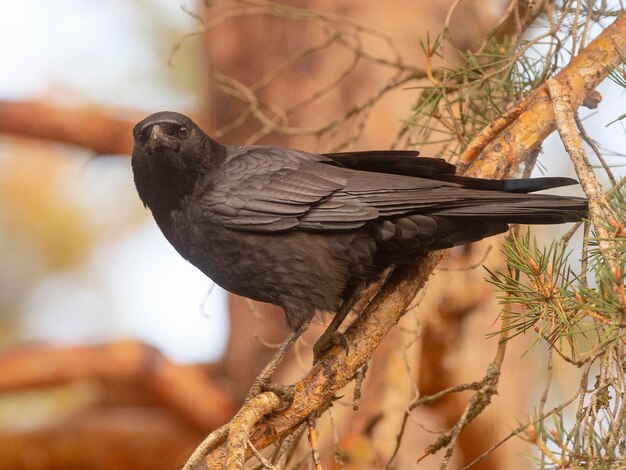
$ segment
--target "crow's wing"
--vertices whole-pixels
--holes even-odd
[[[440,182],[388,174],[354,170],[337,165],[326,157],[286,148],[267,146],[255,146],[244,148],[229,148],[229,156],[210,188],[201,196],[204,214],[228,228],[245,231],[273,232],[296,228],[314,230],[348,230],[357,228],[385,214],[402,213],[423,205],[433,206],[438,199],[428,202],[427,190],[447,184]]]
[[[419,157],[419,151],[407,150],[374,150],[370,151],[346,152],[322,154],[333,162],[344,167],[357,170],[427,178],[435,177],[443,175],[454,175],[456,170],[455,166],[440,158]]]
[[[490,190],[477,189],[454,182],[414,177],[388,173],[355,170],[323,156],[280,147],[255,146],[244,148],[230,148],[228,158],[210,189],[202,197],[203,211],[206,216],[228,228],[245,231],[274,232],[295,228],[307,230],[350,230],[360,227],[373,220],[401,217],[410,214],[438,215],[445,216],[448,210],[456,217],[485,217],[489,219],[519,221],[514,216],[536,216],[536,210],[547,216],[544,223],[550,223],[549,218],[577,203],[570,201],[561,204],[554,200],[556,206],[547,211],[545,196],[533,196]],[[405,155],[396,155],[400,158],[415,158]],[[441,173],[449,174],[441,164]]]
[[[334,193],[344,188],[347,182],[345,170],[321,162],[328,160],[323,156],[290,149],[270,146],[254,146],[242,148],[229,147],[229,157],[215,177],[215,183],[202,196],[203,214],[229,228],[244,231],[272,232],[286,230],[300,225],[300,220],[315,207],[329,200]],[[332,206],[332,213],[327,214],[330,219],[342,218],[342,228],[348,229],[358,227],[379,216],[376,210],[358,201],[327,205],[327,211]]]

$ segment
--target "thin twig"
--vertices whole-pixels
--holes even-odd
[[[580,182],[589,202],[589,217],[594,226],[599,239],[599,243],[602,254],[608,266],[614,267],[617,257],[613,244],[609,241],[610,237],[605,227],[606,222],[610,213],[610,206],[587,158],[579,135],[574,117],[573,107],[567,92],[557,80],[551,79],[546,82],[547,88],[552,99],[556,126],[567,152],[572,160]]]
[[[332,432],[333,439],[334,453],[334,461],[337,465],[340,470],[344,470],[345,466],[343,454],[340,447],[339,441],[339,437],[337,427],[334,416],[333,410],[331,407],[328,411]]]
[[[247,441],[247,444],[250,448],[251,449],[254,456],[260,461],[263,468],[270,470],[280,470],[269,461],[258,451],[248,437]]]
[[[364,379],[368,368],[367,362],[361,369],[359,369],[355,375],[355,385],[353,397],[353,410],[356,411],[358,410],[360,406],[361,394],[361,390]]]
[[[617,180],[614,175],[610,167],[604,158],[598,147],[595,142],[591,138],[586,131],[583,124],[578,112],[574,113],[574,118],[578,129],[583,140],[587,143],[594,153],[604,169],[613,186],[617,185]]]
[[[525,431],[529,426],[534,425],[542,421],[547,417],[560,413],[564,409],[580,397],[583,392],[584,388],[582,385],[583,381],[581,379],[581,388],[568,400],[554,407],[543,416],[519,426],[513,430],[506,436],[481,454],[468,464],[464,466],[461,470],[468,470],[475,465],[482,461],[490,455],[498,448],[512,438]],[[587,363],[582,377],[586,378],[592,363]]]
[[[452,393],[457,393],[469,390],[479,390],[483,384],[482,382],[472,382],[470,383],[462,384],[447,388],[431,395],[421,397],[417,397],[409,404],[405,413],[398,433],[396,437],[396,444],[393,451],[386,464],[384,469],[390,469],[393,462],[398,453],[407,423],[412,411],[419,406],[428,405]]]
[[[315,466],[315,470],[323,470],[321,464],[319,451],[318,444],[318,439],[316,427],[316,416],[314,412],[307,418],[307,422],[309,441],[311,449],[313,461]]]
[[[228,423],[211,432],[197,447],[187,461],[182,470],[195,470],[201,468],[203,459],[214,449],[227,439],[230,428],[230,423]]]
[[[283,458],[284,462],[283,467],[288,468],[292,468],[289,465],[294,455],[298,445],[307,428],[306,423],[301,423],[296,429],[296,430],[287,436],[283,441],[280,447],[278,454],[277,461]],[[293,468],[298,468],[297,466]]]
[[[440,467],[443,470],[447,469],[451,457],[455,448],[456,441],[461,431],[474,419],[479,415],[490,402],[493,395],[498,392],[496,388],[500,373],[499,367],[492,363],[488,369],[484,381],[484,386],[475,393],[469,401],[457,423],[446,433],[442,436],[433,444],[427,448],[425,452],[432,454],[443,447],[447,447],[446,453]]]
[[[250,434],[250,430],[255,423],[263,416],[277,409],[281,406],[281,400],[279,396],[272,392],[265,392],[252,397],[239,411],[236,416],[232,419],[227,442],[226,468],[229,470],[236,470],[245,468],[246,454],[246,449]]]

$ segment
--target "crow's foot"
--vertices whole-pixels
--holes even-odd
[[[349,343],[346,336],[342,333],[338,331],[333,331],[331,332],[325,332],[318,340],[313,347],[314,359],[314,363],[316,363],[329,351],[336,346],[342,346],[346,353],[346,355],[349,351]]]

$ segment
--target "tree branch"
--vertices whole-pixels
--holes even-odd
[[[26,101],[22,102],[0,101],[0,133],[5,133],[80,146],[93,151],[97,154],[120,155],[131,155],[133,144],[132,130],[136,123],[145,117],[148,113],[135,110],[107,108],[95,106],[62,106],[42,101]],[[191,115],[200,126],[208,125],[205,118]]]
[[[611,237],[605,227],[606,222],[611,214],[610,205],[602,189],[588,160],[579,134],[569,96],[557,80],[551,79],[546,83],[553,105],[556,125],[564,145],[572,161],[582,187],[589,202],[589,217],[595,228],[605,261],[613,270],[617,269],[618,254],[610,240]]]
[[[336,392],[353,379],[355,372],[364,365],[374,349],[397,322],[412,299],[425,283],[435,266],[442,256],[441,251],[428,255],[420,266],[405,266],[396,269],[363,314],[346,330],[345,334],[350,344],[350,349],[346,355],[343,349],[337,347],[330,351],[319,363],[314,366],[302,380],[295,384],[294,401],[290,408],[283,413],[260,422],[251,430],[250,439],[256,448],[262,449],[287,435],[308,417],[311,413],[326,409],[331,402]],[[206,460],[206,468],[213,469],[223,468],[227,450],[223,444],[211,453]],[[249,450],[245,453],[248,459],[253,453]]]
[[[11,102],[0,102],[0,132],[82,146],[92,150],[98,154],[130,154],[133,144],[132,130],[136,122],[143,118],[143,114],[136,111],[123,110],[104,110],[95,106],[65,107],[39,101]],[[121,118],[117,115],[126,117]]]
[[[107,383],[128,383],[145,388],[162,403],[202,430],[211,429],[224,423],[234,413],[234,405],[226,390],[210,381],[205,370],[195,366],[181,366],[170,361],[154,348],[132,341],[123,341],[100,346],[87,346],[63,348],[46,346],[20,347],[0,354],[0,393],[50,386],[84,380],[95,380]]]
[[[514,122],[502,132],[484,149],[479,160],[474,161],[475,153],[465,154],[460,161],[461,168],[480,173],[486,178],[503,178],[508,168],[515,168],[529,155],[540,147],[542,143],[556,128],[552,104],[545,84],[525,98],[525,109]],[[626,14],[621,14],[613,24],[607,28],[575,57],[571,61],[565,68],[554,77],[567,91],[574,109],[578,108],[590,93],[608,74],[606,66],[610,64],[618,65],[621,61],[620,55],[626,55]]]

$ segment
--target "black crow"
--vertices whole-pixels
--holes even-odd
[[[580,221],[587,213],[586,199],[527,193],[577,183],[569,178],[492,180],[455,176],[455,167],[441,159],[417,157],[418,151],[377,151],[319,154],[275,146],[224,146],[208,137],[189,117],[173,112],[158,112],[135,125],[132,164],[135,183],[141,200],[148,206],[164,235],[180,254],[227,291],[284,308],[292,342],[306,328],[317,310],[337,313],[334,324],[316,346],[317,357],[328,348],[329,335],[345,317],[362,287],[393,265],[418,262],[423,253],[464,244],[507,231],[510,223],[549,224]]]

